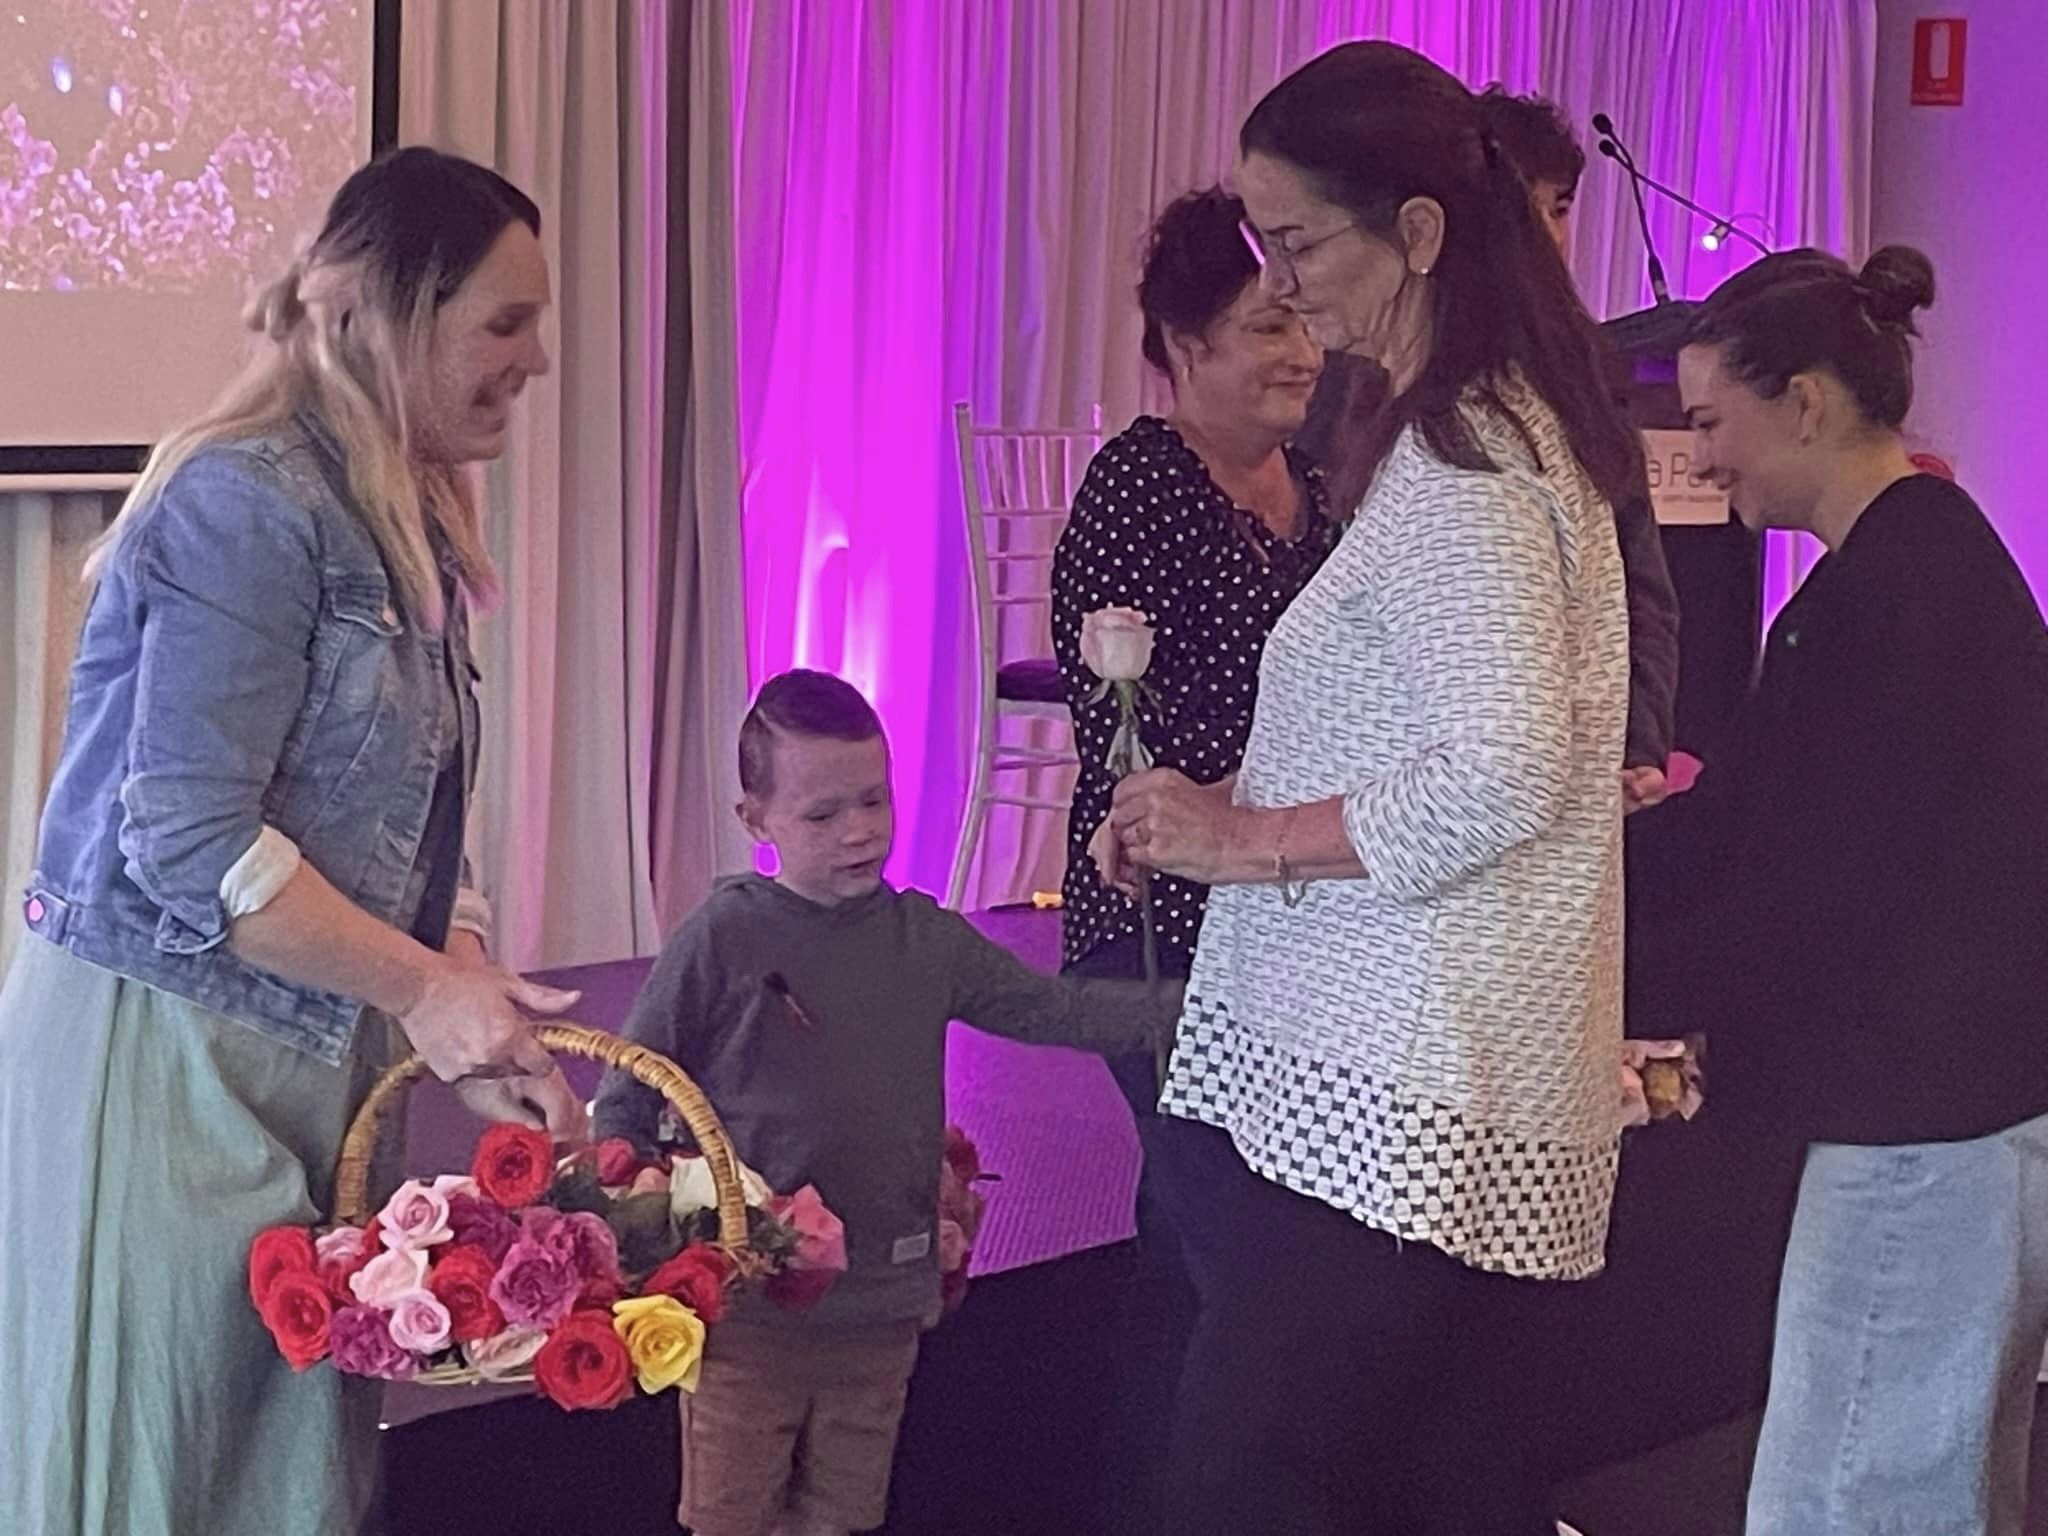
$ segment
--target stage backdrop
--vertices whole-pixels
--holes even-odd
[[[1141,238],[1152,209],[1227,170],[1243,112],[1291,67],[1340,39],[1381,36],[1418,47],[1476,86],[1495,79],[1555,96],[1578,122],[1609,112],[1649,172],[1789,244],[1809,242],[1860,255],[1866,237],[1875,21],[1871,0],[1129,0],[1108,5],[1012,0],[850,0],[824,7],[777,0],[725,0],[731,5],[736,276],[749,661],[754,680],[794,663],[842,670],[877,699],[897,745],[900,838],[894,876],[930,888],[942,886],[953,848],[971,745],[974,649],[950,405],[966,398],[984,421],[1079,425],[1099,400],[1113,429],[1149,400],[1132,293]],[[1623,313],[1648,303],[1641,236],[1619,171],[1594,156],[1580,194],[1573,264],[1596,313]],[[975,893],[987,900],[1057,883],[1059,829],[1041,815],[1028,832],[998,809]],[[1702,222],[1656,200],[1649,212],[1675,294],[1700,296],[1744,260],[1744,246],[1701,249]]]
[[[1287,69],[1338,39],[1382,35],[1419,46],[1469,80],[1548,90],[1579,120],[1609,111],[1652,171],[1713,205],[1758,216],[1781,244],[1807,240],[1860,254],[1865,238],[1874,17],[1870,0],[840,0],[624,0],[614,9],[553,0],[410,0],[402,87],[407,131],[494,160],[541,197],[561,296],[557,372],[530,391],[514,454],[492,471],[493,537],[512,595],[486,632],[488,739],[476,839],[509,962],[528,967],[647,952],[717,873],[746,861],[730,820],[732,736],[749,682],[796,661],[842,669],[876,696],[897,744],[902,834],[892,876],[937,888],[951,860],[970,748],[973,655],[950,405],[967,398],[982,419],[1079,424],[1098,400],[1114,428],[1148,400],[1132,294],[1139,241],[1153,208],[1226,170],[1242,112]],[[0,631],[28,639],[0,659],[10,695],[5,862],[12,886],[24,866],[59,718],[78,549],[105,507],[0,496]],[[1640,240],[1612,166],[1595,159],[1582,190],[1574,263],[1597,311],[1643,304]],[[1032,836],[998,814],[979,896],[989,900],[1056,879],[1059,829],[1041,817]],[[1741,255],[1701,251],[1690,215],[1652,203],[1654,228],[1678,292],[1704,293]]]

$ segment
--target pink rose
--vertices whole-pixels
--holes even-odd
[[[452,1237],[447,1197],[418,1180],[408,1180],[396,1190],[379,1215],[383,1243],[389,1249],[423,1249],[450,1241]]]
[[[428,1270],[428,1255],[421,1249],[390,1249],[374,1258],[350,1279],[349,1288],[358,1303],[368,1307],[389,1308],[400,1295],[425,1287]]]
[[[432,1355],[447,1347],[452,1329],[449,1311],[431,1291],[423,1289],[402,1294],[391,1304],[389,1328],[391,1338],[400,1348],[421,1355]]]
[[[431,1186],[434,1193],[450,1201],[457,1195],[476,1197],[481,1193],[474,1177],[462,1175],[442,1175],[435,1178]]]
[[[523,1237],[511,1247],[491,1284],[490,1294],[509,1322],[551,1329],[570,1313],[583,1283],[572,1254]]]
[[[344,1225],[316,1238],[314,1244],[317,1266],[323,1269],[331,1265],[346,1265],[360,1257],[365,1237],[364,1228]]]
[[[668,1167],[644,1167],[636,1173],[628,1189],[628,1194],[637,1194],[659,1192],[665,1193],[670,1190],[671,1176]]]
[[[373,1306],[356,1306],[339,1308],[330,1323],[331,1359],[336,1369],[349,1374],[398,1381],[409,1380],[417,1373],[419,1361],[392,1339],[387,1314]]]
[[[504,1380],[522,1371],[531,1364],[547,1341],[547,1332],[539,1327],[513,1326],[487,1339],[465,1344],[462,1349],[466,1363],[488,1381]]]
[[[791,1268],[843,1272],[848,1266],[844,1227],[839,1218],[827,1208],[813,1185],[807,1184],[791,1195],[769,1201],[768,1212],[796,1234],[798,1240]]]
[[[596,1174],[601,1186],[612,1187],[628,1184],[645,1164],[631,1141],[622,1137],[611,1137],[598,1144],[595,1149]]]

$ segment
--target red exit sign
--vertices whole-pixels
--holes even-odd
[[[1915,22],[1914,36],[1911,102],[1917,106],[1961,106],[1964,100],[1966,20],[1960,18],[1921,18]]]

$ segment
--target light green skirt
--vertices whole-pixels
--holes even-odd
[[[0,992],[0,1531],[12,1536],[344,1536],[366,1529],[374,1496],[379,1383],[343,1378],[324,1364],[297,1375],[283,1362],[247,1297],[246,1255],[252,1236],[270,1224],[315,1222],[327,1205],[334,1157],[351,1115],[379,1068],[389,1033],[371,1021],[350,1060],[333,1068],[194,1004],[88,964],[28,936]]]

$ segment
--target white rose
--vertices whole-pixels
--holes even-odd
[[[428,1269],[428,1255],[420,1249],[390,1249],[381,1254],[350,1278],[350,1288],[357,1301],[366,1306],[390,1309],[401,1295],[425,1288]]]
[[[673,1162],[669,1186],[672,1216],[681,1221],[701,1210],[715,1207],[717,1203],[716,1185],[707,1159],[697,1156],[677,1156]],[[763,1206],[772,1196],[772,1191],[759,1174],[743,1163],[738,1163],[738,1170],[746,1205],[753,1207]]]
[[[1148,617],[1138,610],[1122,607],[1111,607],[1093,611],[1083,618],[1080,646],[1083,662],[1100,678],[1110,682],[1140,680],[1149,668],[1155,636]]]
[[[522,1325],[510,1327],[486,1340],[468,1342],[462,1345],[464,1360],[486,1380],[503,1380],[523,1371],[533,1361],[547,1341],[546,1330]]]

